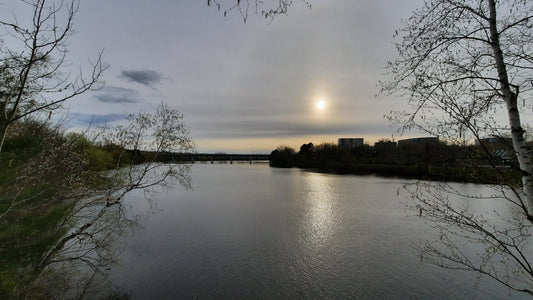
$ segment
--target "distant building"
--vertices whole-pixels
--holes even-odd
[[[490,153],[490,156],[500,162],[504,164],[509,164],[516,159],[516,156],[515,156],[513,151],[509,150],[502,149],[498,150],[495,150]]]
[[[387,163],[394,164],[399,162],[399,154],[397,150],[397,143],[393,141],[387,140],[381,140],[374,143],[374,150],[375,156],[378,161],[382,163]]]
[[[398,148],[401,152],[407,164],[424,163],[429,163],[435,161],[440,155],[438,150],[439,142],[439,137],[419,137],[417,138],[413,138],[401,140],[398,141]]]
[[[338,141],[338,146],[350,149],[355,148],[361,146],[363,146],[364,142],[364,139],[362,138],[339,138]]]
[[[484,148],[485,149],[480,151],[483,153],[487,150],[492,160],[493,158],[498,162],[505,164],[509,164],[516,159],[515,153],[513,147],[512,140],[513,139],[494,135],[487,138],[476,140],[476,146],[480,147],[480,149]]]
[[[476,146],[483,146],[488,148],[492,150],[497,149],[497,150],[504,149],[513,149],[512,139],[498,136],[494,136],[477,140],[476,141]]]
[[[398,143],[398,147],[408,146],[416,146],[430,144],[435,144],[439,142],[439,138],[437,137],[417,137],[419,138],[414,138],[399,140]]]
[[[377,151],[382,150],[395,150],[397,147],[397,143],[393,141],[385,140],[380,140],[382,141],[375,142],[374,147]]]

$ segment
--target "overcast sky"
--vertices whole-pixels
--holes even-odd
[[[165,102],[183,113],[199,152],[245,152],[266,153],[283,144],[298,148],[303,143],[336,142],[338,137],[363,137],[371,143],[380,138],[391,138],[393,131],[384,115],[406,103],[402,99],[375,97],[379,90],[377,84],[385,72],[386,62],[395,56],[392,34],[413,9],[421,5],[422,0],[311,0],[312,10],[296,0],[286,16],[278,16],[270,23],[259,15],[250,15],[245,25],[240,14],[230,13],[226,17],[202,0],[86,0],[81,2],[74,26],[77,33],[72,37],[68,60],[73,66],[86,65],[88,59],[93,58],[104,48],[103,61],[111,66],[102,77],[106,84],[102,90],[86,94],[68,103],[72,126],[84,127],[90,122],[120,122],[126,115],[140,110],[153,111],[159,102]],[[320,111],[316,106],[317,101],[325,101],[325,107]],[[9,8],[12,0],[8,0],[1,9]]]

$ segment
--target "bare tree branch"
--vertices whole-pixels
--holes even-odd
[[[449,196],[477,199],[476,195],[460,194],[445,184],[421,183],[409,187],[413,208],[441,232],[441,238],[418,248],[429,261],[446,268],[468,270],[490,277],[512,289],[533,295],[533,271],[529,246],[533,215],[533,156],[525,140],[525,130],[520,119],[520,113],[533,104],[526,100],[533,97],[533,54],[531,46],[533,42],[533,2],[520,0],[505,1],[485,0],[427,0],[422,8],[415,11],[396,34],[398,58],[388,64],[390,80],[381,84],[384,93],[406,96],[411,109],[391,113],[388,119],[398,122],[401,130],[415,128],[452,142],[477,142],[477,150],[469,154],[472,160],[480,160],[500,178],[499,194],[493,198],[511,207],[512,213],[495,211],[497,218],[475,216],[466,208],[460,208],[450,200]],[[500,137],[501,141],[510,141],[510,147],[502,148],[516,156],[514,162],[506,167],[498,163],[492,148],[486,142],[486,137]],[[473,245],[484,250],[479,253],[471,253],[458,245]]]

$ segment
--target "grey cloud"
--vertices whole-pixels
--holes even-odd
[[[138,101],[134,99],[129,98],[124,96],[114,95],[103,94],[101,95],[94,96],[100,101],[106,103],[137,103]]]
[[[124,22],[117,22],[117,16],[125,17],[142,13],[149,4],[140,0],[131,0],[137,4],[120,8],[120,13],[112,9],[102,10],[97,1],[86,1],[79,27],[90,35],[81,42],[82,47],[72,53],[86,53],[89,48],[98,51],[101,47],[94,41],[101,41],[111,50],[107,59],[123,68],[115,69],[115,79],[122,85],[139,89],[139,94],[129,94],[124,90],[102,90],[98,98],[93,98],[101,114],[118,111],[104,111],[109,107],[116,108],[121,105],[136,106],[129,101],[138,99],[145,104],[150,104],[152,98],[146,90],[158,88],[157,96],[182,110],[195,138],[231,139],[236,137],[275,138],[322,135],[341,136],[375,135],[387,137],[393,132],[381,116],[405,103],[396,98],[385,103],[374,101],[375,84],[380,78],[387,60],[396,55],[391,36],[402,18],[410,17],[412,9],[420,5],[419,1],[315,1],[312,12],[303,11],[296,7],[289,18],[280,18],[268,26],[258,18],[252,18],[247,26],[242,26],[242,20],[236,16],[228,18],[209,17],[203,7],[184,1],[169,1],[169,5],[150,7],[159,11],[142,20],[139,30],[133,30]],[[319,93],[331,100],[326,117],[313,124],[314,112],[308,106]],[[168,77],[180,84],[179,88],[164,84]],[[102,16],[98,22],[90,22],[95,12]],[[139,44],[139,36],[143,36],[143,42]],[[156,49],[153,45],[166,45]]]
[[[98,101],[105,103],[137,103],[139,102],[138,98],[138,94],[135,90],[117,87],[105,87],[102,91],[102,93],[94,96]]]
[[[71,126],[76,127],[76,126],[85,127],[91,125],[100,125],[105,123],[109,123],[117,121],[123,120],[128,116],[125,114],[106,114],[102,115],[80,114],[73,114],[70,122],[69,122]]]
[[[144,85],[153,88],[155,84],[159,83],[163,80],[163,76],[159,73],[155,71],[151,70],[122,70],[120,76],[120,77],[132,82],[136,82]]]
[[[205,137],[214,138],[250,138],[273,137],[291,137],[321,135],[357,136],[360,135],[373,135],[388,131],[386,123],[381,121],[366,123],[329,123],[325,125],[304,122],[270,121],[258,121],[246,120],[248,121],[224,122],[205,122],[194,127],[204,132]],[[216,131],[212,130],[216,127]]]

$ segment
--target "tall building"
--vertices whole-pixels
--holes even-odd
[[[350,149],[358,147],[363,145],[364,143],[364,139],[362,138],[339,138],[338,141],[338,146]]]

